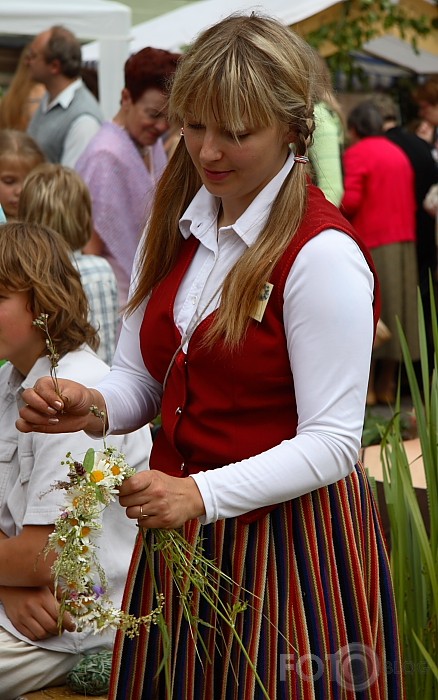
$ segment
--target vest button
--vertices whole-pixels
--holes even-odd
[[[176,412],[175,410],[175,415],[180,415],[182,413],[182,409],[181,407],[177,407]]]
[[[181,471],[183,471],[185,467],[185,463],[183,462],[182,461],[180,468]]]

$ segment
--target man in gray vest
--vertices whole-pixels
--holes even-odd
[[[62,26],[54,26],[37,35],[30,46],[27,58],[30,73],[33,79],[44,84],[48,90],[28,127],[28,132],[40,146],[49,161],[73,167],[87,144],[99,129],[103,121],[103,116],[97,100],[84,84],[80,76],[81,64],[81,46],[75,35]]]

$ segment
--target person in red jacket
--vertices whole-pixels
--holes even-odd
[[[401,357],[401,352],[396,323],[397,316],[405,332],[413,361],[419,358],[417,308],[417,295],[418,275],[416,263],[416,209],[414,172],[408,157],[400,147],[387,139],[383,132],[383,118],[379,109],[370,100],[363,100],[348,114],[347,123],[351,144],[344,153],[344,194],[341,206],[343,211],[370,250],[380,281],[382,302],[381,317],[391,333],[390,339],[374,350],[367,400],[368,404],[393,402],[395,398],[396,373]]]
[[[386,550],[370,486],[358,460],[375,323],[379,314],[379,291],[370,254],[349,223],[306,177],[307,146],[313,131],[318,69],[310,46],[280,22],[254,14],[230,16],[204,32],[187,50],[178,66],[169,99],[169,118],[183,125],[183,135],[160,181],[145,238],[137,253],[130,299],[109,381],[92,388],[58,378],[62,397],[55,394],[49,378],[26,391],[18,427],[21,431],[100,430],[99,420],[88,411],[91,403],[106,413],[109,432],[125,431],[161,415],[147,476],[128,478],[120,488],[120,502],[143,530],[149,557],[139,534],[125,591],[125,605],[136,618],[153,609],[157,582],[166,602],[159,623],[132,640],[119,633],[109,694],[110,699],[181,698],[188,700],[275,698],[279,700],[328,700],[336,698],[401,699],[403,695],[396,616]],[[231,630],[218,616],[199,585],[180,591],[155,544],[158,530],[178,528],[189,543],[201,542],[204,554],[229,578],[215,584],[223,609],[236,616]]]

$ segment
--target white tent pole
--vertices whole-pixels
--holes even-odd
[[[129,54],[129,40],[99,39],[99,53],[100,59],[97,66],[99,82],[99,100],[105,119],[110,120],[117,112],[119,108],[121,92],[124,85],[124,79],[123,68]]]
[[[127,5],[110,0],[37,0],[0,0],[0,34],[22,35],[31,37],[47,29],[55,24],[61,24],[74,33],[79,40],[87,41],[94,38],[98,44],[100,57],[98,69],[100,102],[105,119],[111,119],[117,111],[123,82],[123,67],[128,56],[131,22],[131,10]]]

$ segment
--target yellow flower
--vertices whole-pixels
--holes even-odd
[[[117,465],[113,465],[111,468],[111,471],[114,476],[116,476],[120,474],[121,473],[121,469]]]
[[[105,478],[105,476],[103,472],[99,470],[96,470],[90,473],[90,479],[93,483],[97,483],[101,481]]]

